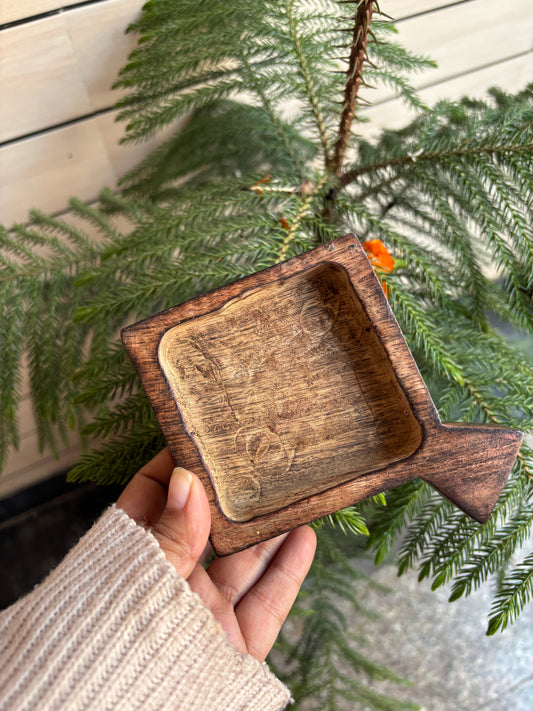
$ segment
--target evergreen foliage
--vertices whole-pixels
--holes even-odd
[[[352,632],[349,637],[345,634],[352,618],[373,617],[360,602],[358,588],[363,584],[385,594],[386,590],[368,580],[358,569],[353,559],[362,554],[347,536],[340,537],[333,527],[328,525],[321,529],[320,542],[313,565],[292,613],[291,621],[285,628],[272,659],[277,675],[289,684],[295,701],[295,709],[314,710],[348,708],[370,708],[379,711],[403,711],[419,708],[408,702],[402,702],[370,689],[365,680],[403,684],[407,683],[382,666],[371,661],[368,656],[369,640]]]
[[[16,415],[21,389],[22,362],[28,365],[41,446],[56,450],[71,428],[106,441],[85,455],[69,475],[73,481],[125,482],[163,443],[161,432],[117,336],[119,328],[203,292],[273,264],[352,230],[361,239],[380,238],[396,259],[395,271],[386,275],[390,301],[443,420],[518,426],[531,434],[533,418],[533,365],[507,343],[492,325],[490,314],[525,333],[533,333],[533,258],[532,219],[533,85],[513,95],[494,88],[485,100],[441,101],[429,111],[409,83],[409,75],[434,65],[394,43],[394,24],[380,17],[377,3],[325,0],[150,0],[134,30],[141,38],[116,84],[128,91],[119,102],[127,142],[140,141],[178,122],[173,135],[124,178],[120,195],[105,189],[96,207],[72,200],[68,219],[32,212],[27,224],[1,229],[0,297],[4,316],[0,323],[0,461],[18,441]],[[525,445],[493,516],[484,527],[474,523],[418,479],[388,493],[385,500],[345,511],[331,519],[344,527],[355,548],[367,524],[377,561],[383,560],[401,539],[400,573],[418,566],[420,578],[431,577],[434,587],[451,582],[451,600],[468,594],[491,576],[496,576],[496,593],[488,631],[492,633],[514,621],[533,593],[533,557],[514,561],[533,523],[533,451]],[[349,643],[336,597],[352,600],[347,564],[328,522],[319,531],[321,546],[308,585],[306,625],[290,652],[298,676],[297,698],[310,697],[320,682],[320,709],[337,709],[341,700],[359,699],[365,708],[404,708],[371,693],[347,673],[344,663],[377,677],[383,674]],[[359,105],[372,96],[368,85],[385,83],[419,113],[403,131],[386,131],[372,143],[358,135]]]

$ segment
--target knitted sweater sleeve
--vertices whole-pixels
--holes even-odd
[[[286,707],[290,699],[289,692],[264,664],[237,652],[228,641],[220,625],[166,559],[155,538],[118,508],[111,507],[40,586],[0,614],[0,709],[23,711],[34,709],[44,710],[153,711],[179,710],[194,711],[277,711]]]

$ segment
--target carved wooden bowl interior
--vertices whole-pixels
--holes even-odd
[[[486,522],[495,505],[521,445],[522,433],[511,429],[459,423],[442,423],[378,281],[359,241],[349,234],[303,254],[161,312],[122,330],[122,338],[153,406],[176,463],[197,473],[204,485],[211,509],[211,544],[220,556],[233,553],[420,476],[477,521]]]
[[[250,289],[211,312],[182,322],[166,331],[159,344],[158,359],[186,427],[201,457],[224,515],[235,522],[244,522],[409,457],[420,445],[423,432],[397,379],[395,371],[342,265],[327,262],[277,282]]]

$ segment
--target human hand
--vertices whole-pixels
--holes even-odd
[[[195,475],[175,466],[169,450],[165,449],[138,472],[118,499],[117,505],[140,524],[150,527],[166,557],[221,624],[233,646],[243,654],[249,653],[261,662],[266,658],[295,599],[312,562],[316,545],[316,535],[308,525],[227,557],[217,558],[205,570],[202,563],[209,551],[210,511],[206,494],[201,482]]]

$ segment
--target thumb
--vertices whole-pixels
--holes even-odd
[[[194,568],[207,543],[210,530],[210,513],[208,501],[202,483],[195,475],[180,467],[173,470],[169,484],[166,505],[158,521],[152,528],[152,532],[169,561],[183,578],[187,578]]]

